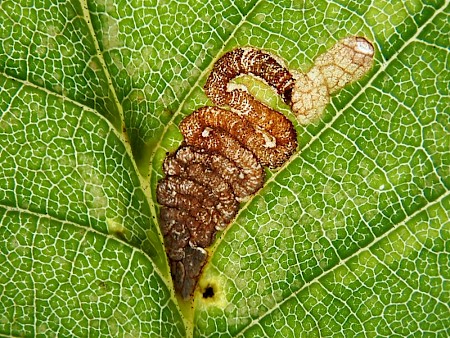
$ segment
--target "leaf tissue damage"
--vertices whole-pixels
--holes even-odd
[[[186,300],[192,297],[202,270],[208,258],[207,248],[214,242],[216,232],[224,229],[236,216],[239,203],[258,191],[264,184],[264,167],[277,168],[284,164],[297,149],[296,132],[292,123],[283,115],[255,99],[243,88],[231,85],[230,81],[242,74],[252,75],[262,80],[272,87],[291,108],[300,123],[306,124],[320,117],[332,94],[349,83],[362,77],[372,66],[374,51],[373,45],[363,37],[347,37],[336,44],[327,52],[318,57],[313,67],[306,73],[298,73],[287,69],[277,57],[255,48],[238,48],[223,55],[215,64],[208,78],[204,90],[215,106],[200,108],[184,119],[179,126],[185,141],[176,152],[167,156],[163,164],[163,171],[166,176],[158,183],[157,198],[162,207],[160,213],[160,224],[165,240],[166,250],[176,291]],[[213,297],[214,291],[207,289],[203,294],[204,298]]]

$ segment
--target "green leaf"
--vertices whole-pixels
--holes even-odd
[[[279,1],[94,1],[1,1],[0,9],[0,336],[192,336],[225,337],[448,336],[450,324],[450,128],[449,1]],[[299,138],[299,150],[284,167],[268,173],[265,187],[241,207],[238,217],[215,241],[192,307],[175,298],[159,229],[155,190],[165,153],[176,149],[182,140],[177,124],[195,109],[209,103],[202,87],[214,62],[225,52],[239,45],[263,48],[285,60],[289,68],[304,71],[313,65],[314,59],[341,38],[351,35],[364,35],[376,45],[375,65],[367,76],[336,94],[319,122],[302,127],[291,112],[258,83],[249,89],[293,119]],[[215,295],[204,298],[201,293],[209,287]]]

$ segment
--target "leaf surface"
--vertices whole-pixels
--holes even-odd
[[[449,12],[449,1],[410,2],[370,1],[208,1],[105,1],[29,2],[23,0],[0,2],[0,326],[0,334],[14,336],[135,336],[152,334],[158,336],[287,337],[448,335],[450,324],[449,257],[450,211]],[[191,310],[174,297],[157,218],[156,183],[162,177],[161,164],[167,152],[174,151],[183,139],[176,125],[188,114],[209,102],[202,88],[212,66],[223,53],[239,45],[265,49],[285,60],[288,68],[306,72],[317,56],[347,35],[364,35],[376,45],[375,65],[366,77],[335,95],[320,121],[306,126],[297,124],[294,115],[261,84],[243,81],[256,96],[277,107],[295,123],[300,149],[280,170],[268,172],[265,187],[241,207],[237,220],[216,239]],[[215,295],[206,298],[201,294],[209,287]]]

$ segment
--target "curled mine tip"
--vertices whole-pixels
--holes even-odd
[[[374,48],[371,42],[370,42],[366,39],[363,37],[355,37],[356,43],[355,47],[355,51],[368,56],[373,56],[374,54]]]
[[[373,57],[374,55],[374,47],[372,43],[365,38],[364,37],[354,36],[344,38],[337,43],[333,47],[329,52],[330,52],[334,49],[340,45],[345,46],[355,53],[356,54],[362,54],[369,57]]]
[[[373,44],[363,37],[353,36],[349,36],[339,41],[329,50],[322,55],[318,56],[312,68],[306,73],[302,73],[298,75],[292,92],[292,109],[300,123],[306,124],[320,117],[330,99],[330,95],[338,91],[348,84],[361,78],[369,71],[372,66],[375,52]]]

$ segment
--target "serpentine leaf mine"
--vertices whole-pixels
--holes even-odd
[[[205,84],[205,92],[216,106],[202,107],[185,118],[179,126],[184,138],[184,143],[176,152],[167,156],[163,164],[164,177],[157,185],[157,200],[160,205],[160,226],[163,234],[175,289],[184,299],[189,299],[193,294],[208,255],[206,249],[214,241],[216,232],[222,230],[232,222],[238,211],[238,203],[259,190],[264,184],[264,166],[276,168],[284,164],[297,149],[296,131],[291,121],[283,115],[257,100],[242,88],[230,85],[230,81],[242,74],[252,75],[264,81],[273,88],[291,108],[301,123],[307,123],[320,115],[328,102],[331,94],[349,83],[362,77],[371,67],[374,53],[373,45],[362,37],[349,37],[340,41],[326,53],[318,57],[315,64],[308,73],[292,73],[270,54],[254,48],[238,48],[223,55],[215,64]]]

